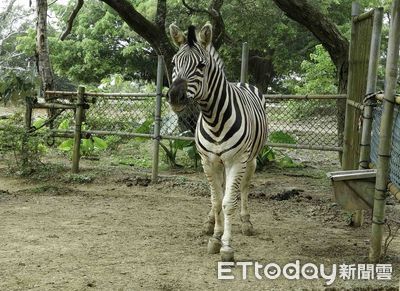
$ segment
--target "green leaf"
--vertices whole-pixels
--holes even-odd
[[[137,133],[149,133],[152,125],[153,124],[153,120],[149,119],[145,121],[144,121],[141,126],[139,126],[136,130]]]
[[[83,139],[81,143],[81,150],[83,155],[89,155],[94,149],[94,144],[92,140],[90,139]]]
[[[183,150],[185,148],[193,146],[193,141],[183,140],[174,140],[173,142],[173,146],[177,149]]]
[[[58,129],[61,130],[66,130],[70,128],[69,120],[67,119],[65,119],[59,124]]]
[[[64,141],[58,146],[58,150],[59,149],[63,151],[72,151],[73,147],[74,141],[73,139],[68,139]]]
[[[93,140],[94,148],[99,150],[103,150],[107,149],[108,145],[106,141],[98,137],[94,137],[92,138]]]

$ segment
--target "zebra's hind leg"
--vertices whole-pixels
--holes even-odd
[[[203,226],[204,233],[207,235],[213,235],[214,231],[215,221],[215,215],[213,210],[212,207]]]
[[[207,250],[208,248],[208,253],[212,254],[219,253],[221,246],[221,238],[223,231],[223,223],[222,204],[222,200],[224,184],[224,168],[222,163],[218,162],[211,162],[207,160],[203,160],[203,168],[210,185],[211,195],[211,201],[212,207],[205,225],[207,227],[206,231],[211,232],[209,233],[214,235],[209,239]]]
[[[238,162],[226,167],[226,184],[225,195],[223,199],[222,205],[224,214],[224,232],[221,239],[222,245],[220,252],[222,261],[234,261],[234,251],[231,245],[231,234],[232,224],[237,207],[239,197],[240,193],[242,180],[245,175],[246,166],[246,162]]]
[[[250,215],[248,209],[248,196],[251,179],[255,171],[256,167],[256,159],[253,159],[247,163],[246,172],[241,184],[241,210],[240,214],[241,218],[241,229],[243,234],[247,236],[250,236],[254,234],[254,231],[253,226],[250,220]]]

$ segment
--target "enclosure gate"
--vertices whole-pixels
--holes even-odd
[[[365,169],[377,166],[372,218],[371,247],[369,256],[371,262],[378,262],[381,256],[383,233],[383,226],[385,222],[385,215],[386,193],[388,189],[399,199],[400,172],[400,120],[399,109],[396,103],[400,105],[400,99],[395,97],[398,68],[400,37],[400,0],[394,0],[392,6],[391,27],[390,27],[385,78],[385,94],[379,94],[376,90],[377,74],[383,13],[383,8],[374,9],[366,13],[359,15],[359,5],[353,2],[352,11],[352,38],[350,48],[349,78],[343,156],[343,170],[350,170],[358,168]],[[362,209],[356,213],[354,221],[356,225],[360,225],[363,221]],[[392,182],[388,187],[388,180]],[[375,165],[371,164],[371,160]]]

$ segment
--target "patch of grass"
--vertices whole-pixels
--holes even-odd
[[[93,182],[95,178],[93,175],[89,174],[77,174],[69,173],[65,175],[64,176],[65,180],[66,180],[65,182],[71,183],[86,184],[91,183]]]

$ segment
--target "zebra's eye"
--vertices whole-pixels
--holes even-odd
[[[171,62],[172,66],[175,66],[175,61],[173,59]]]
[[[206,64],[202,62],[198,64],[197,67],[197,68],[202,69],[204,68]]]

